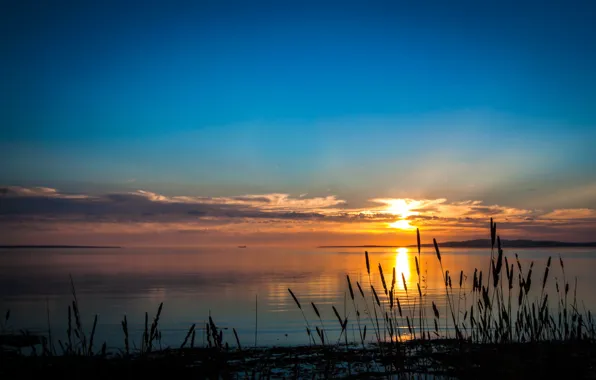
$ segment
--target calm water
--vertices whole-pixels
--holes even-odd
[[[48,329],[47,309],[54,336],[64,339],[67,321],[67,308],[71,300],[69,274],[74,278],[85,330],[90,330],[94,315],[98,313],[97,342],[107,341],[109,347],[121,347],[124,341],[119,322],[127,315],[132,337],[139,343],[146,310],[151,319],[161,301],[165,304],[160,323],[164,345],[180,345],[191,323],[202,327],[210,312],[218,326],[229,328],[223,338],[233,344],[232,327],[236,328],[244,345],[253,345],[255,340],[255,311],[258,317],[257,345],[282,345],[307,343],[304,320],[287,290],[291,288],[299,298],[310,322],[320,324],[309,303],[313,302],[318,306],[330,338],[338,337],[339,325],[331,307],[335,305],[343,316],[347,310],[349,320],[354,321],[354,313],[346,282],[346,274],[363,285],[363,290],[370,295],[370,287],[365,265],[364,249],[315,249],[308,251],[250,248],[244,249],[135,249],[9,250],[0,250],[0,312],[11,309],[11,328],[44,332]],[[596,249],[520,249],[504,251],[511,259],[517,251],[526,271],[530,261],[535,261],[533,281],[535,287],[540,285],[548,256],[554,257],[551,273],[552,297],[556,298],[554,287],[554,277],[562,278],[558,255],[563,257],[567,277],[573,291],[574,276],[578,277],[577,295],[588,309],[596,310],[596,275]],[[387,283],[391,283],[391,269],[396,267],[398,296],[405,309],[414,300],[417,280],[413,249],[371,249],[371,281],[382,294],[378,265],[382,263]],[[471,249],[443,249],[443,267],[452,273],[454,290],[459,288],[460,269],[468,276],[465,287],[470,290],[474,267],[487,272],[491,250]],[[421,258],[423,271],[426,275],[426,294],[444,310],[445,298],[440,268],[433,250],[425,248]],[[203,344],[203,333],[198,330],[196,344]],[[404,273],[409,294],[405,292],[400,273]],[[351,322],[349,337],[354,338],[356,329]]]

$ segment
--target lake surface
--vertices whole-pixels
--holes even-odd
[[[123,347],[122,316],[127,315],[132,340],[140,343],[146,310],[151,320],[160,303],[164,303],[160,324],[163,346],[179,346],[192,323],[203,326],[210,313],[217,325],[229,329],[224,331],[224,340],[235,346],[231,328],[237,329],[242,345],[255,345],[255,326],[258,346],[301,344],[308,343],[303,316],[288,292],[290,287],[298,298],[311,325],[321,325],[310,304],[314,302],[320,311],[329,338],[336,340],[340,329],[331,305],[335,305],[342,316],[349,315],[349,339],[356,341],[355,313],[347,286],[346,274],[350,275],[361,313],[364,305],[356,287],[356,280],[361,283],[370,303],[372,299],[363,248],[345,248],[298,250],[249,248],[243,249],[133,248],[111,249],[34,249],[0,250],[0,312],[2,316],[8,308],[12,313],[7,327],[46,333],[48,326],[48,310],[52,335],[63,340],[67,326],[67,309],[72,300],[69,275],[74,279],[85,331],[90,332],[94,315],[99,315],[95,342],[107,341],[108,348]],[[534,260],[533,288],[539,288],[548,257],[553,256],[549,285],[551,300],[556,300],[555,276],[562,285],[562,274],[558,256],[563,257],[567,279],[573,294],[574,280],[577,275],[577,297],[587,309],[596,310],[596,249],[549,249],[506,249],[505,254],[513,264],[514,252],[518,253],[524,269]],[[381,263],[389,287],[394,266],[398,277],[395,287],[405,313],[416,299],[418,278],[414,258],[417,254],[414,249],[384,249],[370,249],[371,280],[380,296],[384,298],[378,267]],[[486,279],[491,249],[441,249],[444,269],[451,272],[455,296],[462,311],[470,305],[470,293],[474,268],[482,270]],[[428,299],[436,302],[440,310],[446,310],[445,289],[437,257],[432,248],[424,248],[421,256],[422,272],[426,280],[422,285]],[[204,344],[203,330],[197,330],[196,345]],[[464,290],[459,292],[460,269],[465,273]],[[407,295],[400,273],[406,281]],[[514,286],[517,291],[517,266]],[[468,299],[458,298],[458,294],[467,295]],[[363,323],[370,323],[363,314]],[[433,314],[429,305],[426,313]]]

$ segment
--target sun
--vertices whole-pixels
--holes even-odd
[[[387,210],[386,211],[393,214],[398,215],[400,215],[402,218],[406,218],[411,215],[414,215],[415,213],[411,211],[411,206],[403,199],[394,199],[396,200],[391,200],[391,201]]]
[[[409,221],[404,219],[401,219],[389,224],[389,227],[393,228],[406,230],[413,229],[414,227],[410,225]]]
[[[411,209],[417,206],[417,202],[410,200],[409,202],[405,199],[392,199],[383,201],[389,206],[385,210],[386,213],[392,214],[398,216],[400,219],[387,225],[391,228],[406,230],[410,230],[414,228],[409,222],[407,218],[413,215],[417,215],[420,213]]]

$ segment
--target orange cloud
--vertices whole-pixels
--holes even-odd
[[[183,241],[226,242],[226,236],[241,239],[260,237],[277,241],[284,237],[289,241],[295,241],[295,236],[310,236],[300,242],[306,244],[318,239],[321,245],[331,238],[337,240],[343,236],[347,241],[358,235],[364,244],[377,244],[393,240],[393,245],[410,235],[415,227],[433,234],[429,237],[447,237],[451,239],[485,237],[489,217],[493,217],[500,224],[500,231],[506,231],[508,237],[521,236],[532,238],[539,236],[576,237],[596,226],[596,210],[587,208],[546,210],[524,209],[493,204],[488,206],[479,200],[450,202],[446,198],[428,199],[398,198],[371,198],[369,207],[350,208],[348,202],[333,195],[310,197],[306,194],[295,196],[283,193],[254,194],[226,197],[170,196],[142,190],[131,192],[94,195],[62,193],[56,189],[44,188],[0,187],[2,206],[0,213],[0,223],[13,239],[19,239],[20,243],[32,243],[26,239],[39,239],[43,236],[85,236],[90,239],[92,234],[122,238],[140,236],[176,242],[175,236],[185,235]]]
[[[571,220],[576,219],[585,219],[596,218],[596,210],[585,208],[579,208],[575,209],[559,209],[540,216],[541,219]]]

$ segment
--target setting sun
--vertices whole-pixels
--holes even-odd
[[[411,215],[415,215],[418,213],[411,211],[411,205],[403,199],[396,199],[390,201],[388,210],[386,211],[395,215],[399,215],[403,218],[406,218]]]
[[[406,218],[412,215],[416,215],[419,213],[412,210],[415,202],[408,202],[404,199],[393,199],[385,201],[388,205],[386,212],[396,215],[398,215],[401,219],[389,224],[389,228],[393,228],[407,230],[414,228],[412,227]]]
[[[410,225],[409,221],[405,220],[401,219],[403,220],[398,220],[394,222],[389,224],[389,227],[399,229],[408,230],[414,228],[414,227]]]

